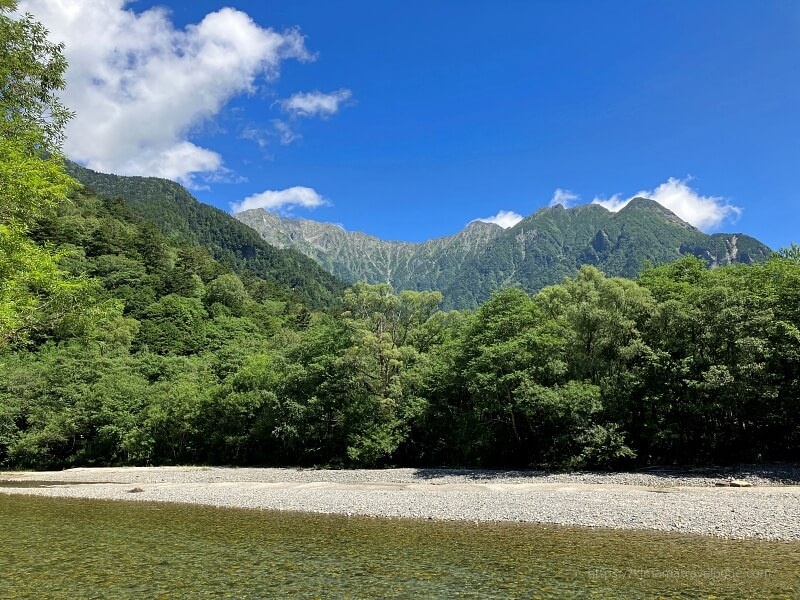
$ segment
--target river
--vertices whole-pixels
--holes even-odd
[[[0,494],[0,598],[272,598],[279,597],[516,598],[554,597],[563,598],[793,598],[800,597],[800,543],[725,540],[691,535],[515,524],[483,524],[315,515],[169,504],[9,496]]]

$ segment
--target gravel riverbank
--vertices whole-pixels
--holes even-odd
[[[510,521],[682,532],[726,537],[800,541],[800,466],[742,467],[732,470],[652,471],[647,472],[551,474],[536,472],[432,469],[324,470],[197,467],[82,468],[56,472],[0,472],[0,493],[121,500],[190,503],[226,507],[437,520]],[[733,480],[749,483],[751,487],[718,487]]]

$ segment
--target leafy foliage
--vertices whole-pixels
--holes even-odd
[[[124,199],[130,210],[140,217],[157,225],[160,232],[173,240],[183,244],[199,245],[206,249],[214,258],[244,279],[259,278],[270,296],[280,296],[285,300],[295,299],[316,308],[330,306],[338,300],[344,287],[339,281],[302,254],[292,250],[280,250],[263,241],[254,231],[219,209],[199,202],[184,188],[175,182],[151,177],[128,177],[98,173],[69,162],[66,167],[71,175],[101,197],[112,199]]]
[[[44,335],[52,332],[81,305],[92,306],[92,288],[80,278],[69,277],[58,265],[63,255],[46,246],[38,244],[27,235],[32,224],[50,214],[75,184],[63,171],[58,151],[63,126],[70,115],[57,98],[56,91],[63,87],[63,72],[66,66],[60,47],[47,42],[45,29],[28,14],[16,20],[6,14],[16,8],[15,2],[0,2],[0,157],[0,348],[24,344],[32,334]]]
[[[13,0],[1,0],[0,5],[0,92],[0,138],[31,141],[30,135],[32,131],[38,135],[35,144],[41,151],[57,152],[63,140],[65,125],[73,115],[60,101],[57,92],[65,87],[64,74],[67,64],[62,52],[64,44],[53,44],[47,38],[47,30],[28,13],[17,19],[7,16],[16,10],[18,4]]]

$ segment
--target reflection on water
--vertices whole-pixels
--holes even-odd
[[[265,598],[287,596],[314,597],[493,598],[526,597],[601,598],[697,598],[800,598],[800,544],[732,541],[694,536],[511,524],[446,523],[295,514],[147,503],[129,503],[0,495],[0,598],[173,598],[196,597]]]

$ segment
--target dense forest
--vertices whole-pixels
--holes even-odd
[[[294,250],[276,248],[263,241],[257,233],[219,209],[199,202],[182,185],[163,179],[148,177],[127,177],[98,173],[67,161],[66,166],[67,173],[102,197],[109,198],[123,198],[133,213],[155,224],[164,235],[177,242],[199,245],[208,250],[212,256],[246,280],[255,276],[268,286],[271,295],[286,298],[297,297],[312,308],[325,308],[337,303],[344,288],[343,283],[318,266],[314,261]]]
[[[667,265],[646,267],[636,279],[608,278],[592,266],[533,295],[515,287],[496,292],[475,311],[440,311],[440,292],[394,291],[387,285],[359,283],[333,297],[338,284],[315,285],[313,294],[292,294],[293,273],[260,273],[194,235],[175,235],[135,208],[136,199],[101,195],[68,177],[59,147],[69,112],[58,100],[65,66],[60,47],[47,42],[42,27],[30,18],[11,18],[12,1],[0,0],[0,347],[0,467],[43,468],[115,464],[446,465],[500,467],[623,468],[656,464],[796,460],[800,454],[800,249],[794,245],[760,264],[709,268],[694,256]]]

